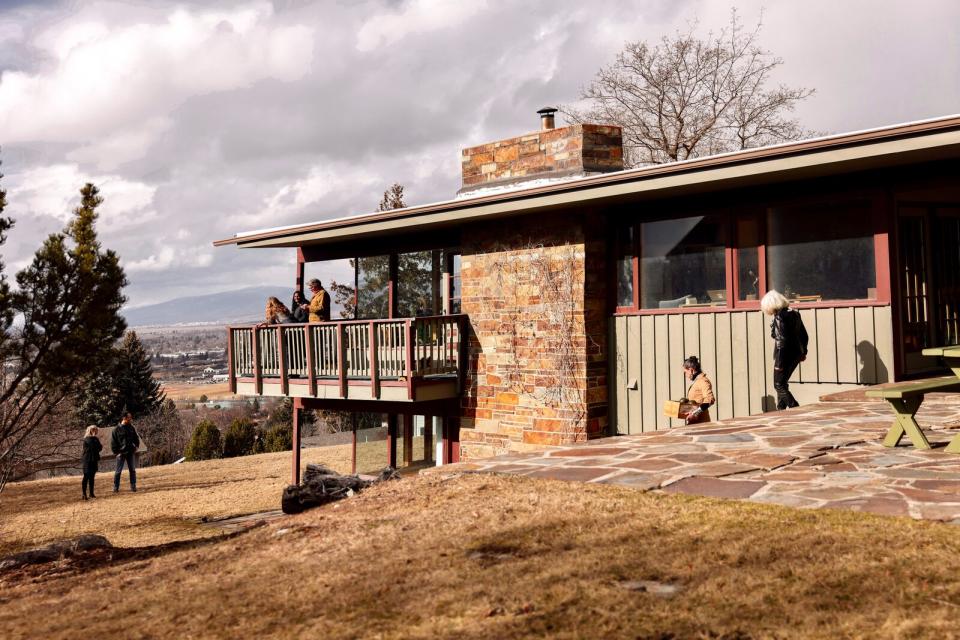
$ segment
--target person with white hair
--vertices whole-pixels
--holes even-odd
[[[99,440],[98,436],[99,430],[96,425],[90,425],[86,429],[82,447],[82,469],[83,473],[82,484],[82,496],[83,500],[88,500],[88,487],[89,489],[89,498],[96,498],[94,488],[94,483],[95,475],[98,469],[102,445]]]
[[[782,410],[800,405],[789,390],[789,380],[795,370],[807,355],[808,337],[799,312],[789,307],[789,301],[781,294],[775,290],[770,290],[761,299],[761,309],[767,316],[772,316],[771,327],[771,336],[775,342],[774,351],[774,387],[777,393],[777,409]]]

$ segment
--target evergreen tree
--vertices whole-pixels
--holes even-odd
[[[81,190],[81,201],[63,232],[50,235],[36,252],[31,263],[16,275],[17,290],[11,292],[0,272],[0,359],[4,364],[4,374],[0,380],[0,490],[18,465],[30,464],[25,452],[35,457],[43,445],[42,428],[53,410],[78,391],[82,383],[104,367],[105,354],[124,331],[125,323],[119,312],[125,299],[121,292],[127,281],[115,252],[101,249],[96,233],[97,208],[103,201],[96,186],[87,183]],[[12,224],[8,219],[0,217],[0,243]],[[5,201],[0,196],[0,209]]]
[[[185,456],[188,461],[194,461],[220,458],[222,454],[221,439],[220,433],[215,424],[208,420],[204,419],[198,423],[185,450]]]
[[[292,448],[292,426],[281,423],[276,423],[267,429],[263,436],[263,448],[264,452],[279,452],[290,451]]]
[[[109,360],[101,370],[89,378],[79,396],[78,403],[79,413],[85,422],[104,426],[118,423],[126,411],[133,413],[134,417],[146,416],[160,407],[164,399],[159,382],[154,379],[152,366],[143,345],[134,331],[128,331],[119,347],[110,349]]]
[[[121,412],[125,409],[137,416],[144,415],[159,408],[165,398],[158,381],[154,378],[150,359],[136,333],[132,330],[127,332],[121,345],[117,351],[117,368],[115,372],[119,394],[124,406],[120,407]]]
[[[248,455],[253,452],[257,434],[254,423],[248,419],[242,418],[237,418],[230,425],[225,434],[223,442],[223,457],[226,458]]]

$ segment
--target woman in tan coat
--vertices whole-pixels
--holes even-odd
[[[686,425],[710,422],[709,407],[716,402],[711,382],[707,376],[702,372],[700,362],[696,356],[691,356],[683,361],[683,369],[685,377],[693,382],[687,393],[687,401],[699,405],[699,406],[686,416]]]

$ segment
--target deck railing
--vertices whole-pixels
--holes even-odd
[[[378,389],[380,382],[405,380],[412,385],[413,380],[439,376],[461,377],[465,345],[465,315],[327,322],[323,323],[228,327],[229,370],[231,390],[236,391],[237,378],[252,378],[257,382],[258,392],[263,379],[279,379],[285,394],[291,377],[308,380],[313,395],[318,380],[339,380],[344,389],[349,380],[367,380]]]

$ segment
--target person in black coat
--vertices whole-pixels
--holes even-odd
[[[88,500],[88,487],[89,489],[89,498],[96,498],[94,488],[94,483],[95,475],[98,469],[102,446],[98,437],[99,430],[97,426],[91,425],[86,428],[82,449],[82,467],[83,471],[82,488],[82,494],[83,500]]]
[[[297,323],[307,323],[309,319],[309,305],[303,294],[297,289],[293,294],[290,310],[294,320]]]
[[[789,390],[789,380],[795,370],[807,356],[808,337],[799,312],[789,308],[789,302],[784,296],[775,290],[768,291],[761,301],[761,308],[766,315],[772,316],[771,327],[771,336],[774,341],[774,387],[777,393],[777,409],[782,410],[800,405]]]
[[[111,447],[113,454],[117,456],[117,464],[114,479],[114,493],[119,491],[121,475],[125,462],[128,469],[131,490],[136,492],[136,453],[140,444],[140,439],[132,423],[132,413],[126,412],[120,425],[114,429],[111,440]]]

